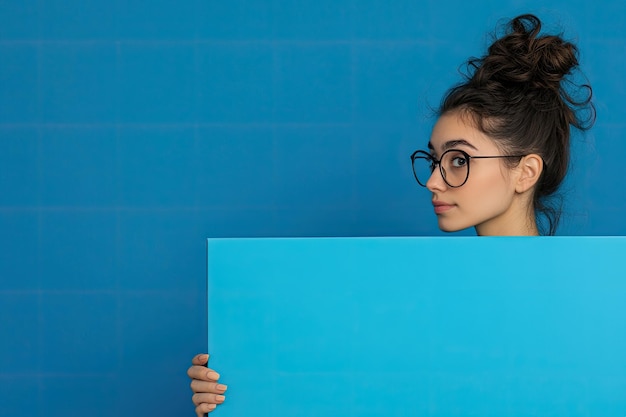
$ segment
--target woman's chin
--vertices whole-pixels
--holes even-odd
[[[454,223],[446,220],[450,220],[449,219],[445,219],[439,218],[438,225],[439,229],[444,232],[449,233],[457,232],[468,228],[472,225]]]

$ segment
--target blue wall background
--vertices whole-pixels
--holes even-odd
[[[410,1],[406,0],[224,1],[191,0],[178,2],[1,0],[0,9],[0,416],[194,415],[185,371],[193,354],[205,350],[205,238],[233,236],[311,236],[438,235],[428,193],[415,185],[409,165],[409,153],[425,144],[433,122],[428,105],[436,105],[442,93],[459,79],[456,69],[468,56],[482,54],[497,20],[528,11],[539,14],[550,27],[562,26],[568,36],[579,41],[583,66],[594,88],[599,117],[593,132],[576,139],[574,165],[566,188],[568,204],[561,235],[609,235],[626,233],[626,195],[622,165],[625,132],[626,2],[615,0],[596,5],[585,1]]]

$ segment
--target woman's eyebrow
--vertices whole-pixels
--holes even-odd
[[[465,146],[475,150],[479,150],[477,148],[466,140],[464,139],[455,139],[445,142],[442,146],[442,151],[444,152],[447,150],[452,149],[458,146]],[[429,149],[433,149],[432,145],[433,144],[429,143]]]

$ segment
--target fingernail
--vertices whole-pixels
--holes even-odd
[[[227,386],[222,384],[218,384],[216,387],[218,388],[216,389],[225,390],[223,391],[227,390]]]
[[[220,376],[218,373],[211,371],[209,372],[207,372],[207,376],[209,379],[218,380]]]
[[[208,354],[205,354],[202,356],[202,360],[207,360],[208,362],[209,356]]]
[[[208,408],[210,409],[208,410],[212,410],[215,409],[217,405],[215,404],[209,404]]]
[[[217,395],[216,398],[216,400],[220,401],[224,401],[225,400],[225,396],[221,395]]]

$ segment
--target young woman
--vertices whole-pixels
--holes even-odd
[[[480,236],[532,236],[555,233],[560,214],[560,206],[551,202],[568,170],[571,128],[585,130],[593,124],[595,113],[591,100],[591,89],[588,85],[576,86],[568,78],[578,66],[577,47],[560,36],[540,34],[541,21],[533,15],[522,15],[508,22],[504,35],[496,39],[482,58],[468,61],[465,81],[449,90],[443,99],[427,150],[416,150],[411,157],[415,179],[432,193],[432,201],[440,229],[451,232],[473,227]],[[198,355],[193,360],[188,373],[198,416],[211,411],[224,401],[225,386],[218,383],[219,375],[206,367],[209,355]]]

